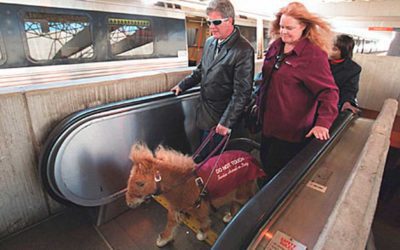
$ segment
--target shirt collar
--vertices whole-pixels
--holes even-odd
[[[339,64],[345,61],[345,59],[338,59],[336,60],[333,59],[329,60],[331,64]]]
[[[296,45],[294,49],[293,50],[295,54],[296,52],[296,55],[301,55],[301,54],[305,47],[308,42],[308,39],[306,38],[302,38]]]
[[[230,35],[226,38],[222,40],[218,39],[216,39],[216,44],[220,47],[221,47],[229,41],[234,35],[237,31],[237,29],[235,26],[234,29]]]
[[[293,53],[297,55],[297,56],[301,55],[301,54],[305,47],[308,42],[308,39],[306,38],[302,38],[296,45],[294,48],[290,53],[290,54]],[[280,38],[278,43],[277,44],[278,52],[279,50],[279,48],[284,44],[281,38]]]

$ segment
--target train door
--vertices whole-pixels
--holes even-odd
[[[195,66],[200,62],[203,50],[204,43],[206,39],[209,35],[209,30],[204,17],[194,16],[186,16],[187,37],[188,49],[189,66]]]
[[[269,32],[269,28],[270,22],[266,20],[263,20],[263,41],[264,49],[265,51],[268,47],[270,43],[271,39]]]

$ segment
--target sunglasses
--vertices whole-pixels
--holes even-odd
[[[212,24],[216,26],[220,25],[221,23],[228,20],[230,18],[224,18],[222,19],[207,20],[206,22],[209,27],[211,24]]]
[[[276,56],[276,60],[274,66],[274,68],[278,70],[280,67],[282,63],[286,56],[287,55],[281,54]]]

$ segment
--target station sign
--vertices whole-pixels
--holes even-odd
[[[305,250],[308,248],[307,247],[298,241],[294,239],[288,235],[280,231],[277,231],[274,235],[271,240],[268,244],[266,248],[266,250]]]
[[[398,31],[396,32],[400,31],[400,27],[368,27],[368,30],[371,31]]]

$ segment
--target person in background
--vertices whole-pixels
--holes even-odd
[[[221,135],[226,135],[232,128],[234,133],[237,126],[238,126],[242,113],[250,98],[252,90],[252,81],[254,74],[254,50],[250,44],[240,33],[239,29],[234,26],[235,16],[234,8],[230,1],[226,0],[213,0],[209,4],[206,10],[207,20],[212,36],[206,40],[201,61],[192,74],[188,76],[171,89],[176,95],[200,83],[201,89],[200,99],[196,115],[196,125],[201,130],[202,136],[202,141],[207,136],[211,128],[216,126],[216,132]]]
[[[338,113],[338,88],[335,83],[329,67],[328,53],[332,46],[332,34],[329,25],[319,17],[309,12],[303,4],[297,2],[293,2],[280,9],[271,25],[270,34],[274,40],[266,52],[262,71],[263,79],[257,104],[259,108],[259,114],[262,124],[262,132],[260,156],[264,170],[270,179],[282,169],[308,142],[308,138],[315,137],[320,140],[326,140],[330,137],[329,130]]]
[[[353,51],[355,44],[353,38],[347,35],[338,35],[335,40],[334,45],[330,54],[330,66],[334,79],[336,83],[339,88],[339,110],[343,111],[347,109],[355,113],[360,111],[357,107],[357,100],[356,98],[359,87],[359,83],[361,68],[357,63],[352,60]]]

